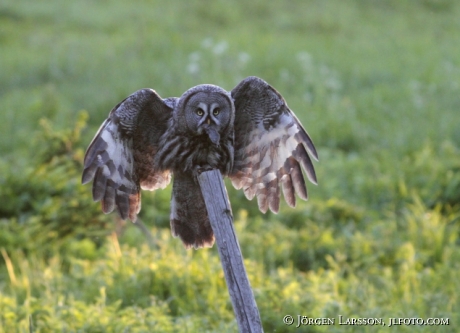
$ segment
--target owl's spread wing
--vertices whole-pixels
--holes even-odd
[[[93,200],[101,201],[103,213],[109,213],[116,208],[121,218],[135,221],[141,205],[140,196],[140,188],[151,190],[163,188],[169,184],[171,177],[169,171],[156,171],[152,162],[158,149],[158,141],[167,128],[175,102],[175,98],[170,98],[163,100],[153,89],[143,89],[134,93],[114,107],[107,118],[101,126],[88,148],[85,156],[82,183],[85,184],[94,179],[93,186]]]
[[[295,192],[302,199],[307,200],[307,191],[301,167],[305,170],[307,177],[312,183],[316,184],[316,175],[309,154],[318,161],[318,155],[311,139],[294,114],[288,107],[282,96],[273,88],[260,78],[254,77],[247,77],[231,91],[235,106],[235,152],[233,169],[229,176],[235,188],[244,190],[246,197],[250,200],[257,195],[259,209],[265,213],[269,207],[272,212],[278,212],[280,197],[280,183],[286,201],[292,208],[296,203]]]

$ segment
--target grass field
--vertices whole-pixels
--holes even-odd
[[[138,88],[151,87],[164,97],[179,95],[195,84],[213,83],[230,90],[245,76],[256,75],[269,82],[282,94],[315,141],[321,160],[315,164],[320,186],[308,186],[310,198],[293,209],[282,203],[280,214],[260,214],[256,204],[228,185],[238,237],[266,332],[460,332],[460,19],[460,2],[452,0],[400,0],[186,1],[112,1],[4,0],[0,5],[0,332],[236,332],[237,328],[216,248],[187,252],[179,240],[171,237],[168,221],[170,189],[143,194],[141,219],[151,232],[151,240],[133,224],[120,222],[115,214],[103,215],[98,204],[92,202],[90,186],[80,186],[84,150],[112,107]],[[390,318],[448,318],[448,325],[401,325],[388,327]],[[335,325],[296,325],[298,315],[314,318],[335,318]],[[348,318],[382,318],[386,325],[339,325]],[[283,324],[284,315],[292,315],[296,321],[292,326]]]

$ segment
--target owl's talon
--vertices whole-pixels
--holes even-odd
[[[196,166],[195,170],[194,171],[196,175],[197,176],[204,172],[213,170],[213,168],[211,166],[207,165],[203,166]]]
[[[193,169],[193,173],[194,179],[196,179],[204,172],[213,170],[213,168],[211,166],[207,165],[203,166],[197,166]]]

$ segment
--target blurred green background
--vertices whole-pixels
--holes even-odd
[[[249,202],[227,183],[239,239],[265,332],[458,332],[460,325],[460,2],[453,0],[417,0],[165,1],[115,1],[3,0],[0,7],[0,332],[29,332],[29,317],[35,332],[236,332],[237,328],[216,248],[187,252],[179,240],[171,237],[168,220],[170,189],[143,193],[141,219],[150,233],[120,221],[115,214],[105,215],[91,198],[91,187],[80,185],[83,152],[112,107],[135,90],[151,86],[163,97],[180,96],[186,89],[201,83],[214,83],[230,91],[244,76],[257,75],[273,85],[284,97],[313,138],[321,159],[316,165],[319,186],[308,186],[310,199],[292,209],[283,204],[279,214],[260,214],[255,201]],[[338,326],[338,316],[359,318],[449,318],[449,326]],[[284,315],[336,318],[334,326],[285,326],[281,320]]]

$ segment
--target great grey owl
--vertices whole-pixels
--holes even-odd
[[[140,189],[153,190],[167,186],[173,174],[170,222],[173,236],[180,237],[186,248],[212,247],[214,236],[208,217],[204,201],[196,177],[202,170],[219,169],[223,176],[228,176],[237,189],[243,189],[248,200],[257,195],[259,209],[265,213],[269,207],[272,212],[278,212],[280,199],[280,184],[287,203],[294,208],[296,203],[295,192],[302,199],[307,200],[307,192],[301,166],[311,182],[316,184],[316,175],[309,154],[317,161],[318,157],[312,140],[280,94],[262,79],[255,77],[249,77],[240,82],[230,93],[215,85],[205,84],[196,86],[188,90],[179,98],[161,98],[153,89],[142,89],[132,94],[113,108],[90,144],[85,156],[82,183],[86,184],[93,179],[93,200],[101,201],[103,213],[110,213],[116,208],[121,218],[135,221],[141,206]]]

